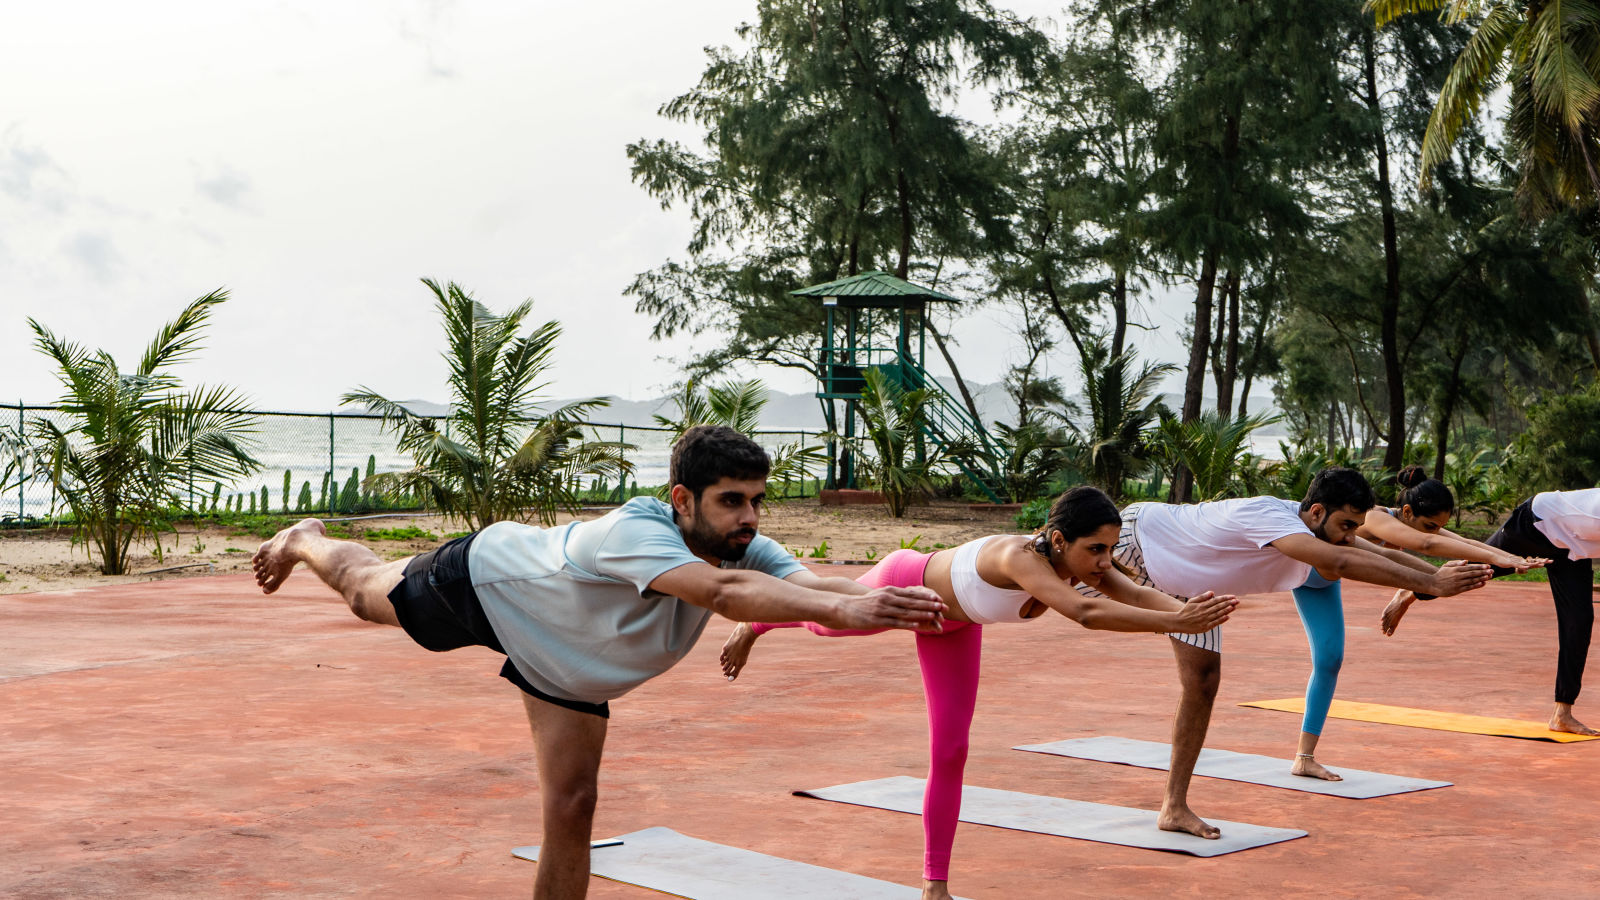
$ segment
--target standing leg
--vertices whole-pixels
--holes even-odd
[[[1553,731],[1589,735],[1600,733],[1579,721],[1572,715],[1572,706],[1579,695],[1594,622],[1593,597],[1593,562],[1588,559],[1574,561],[1569,558],[1553,561],[1549,567],[1549,582],[1557,613],[1559,636],[1558,664],[1554,698],[1556,704],[1548,726]]]
[[[929,745],[930,761],[923,807],[925,843],[923,900],[948,900],[948,873],[954,837],[960,812],[964,767],[968,752],[970,727],[974,711],[981,666],[982,625],[947,623],[942,634],[917,634],[918,657],[923,679],[929,723]]]
[[[1324,587],[1301,586],[1293,591],[1296,607],[1307,635],[1312,661],[1312,672],[1306,689],[1305,712],[1292,774],[1332,781],[1341,781],[1342,777],[1328,770],[1315,760],[1314,753],[1334,695],[1345,649],[1345,630],[1340,583],[1336,581]]]
[[[590,875],[590,842],[597,797],[597,782],[608,719],[562,707],[522,694],[535,743],[542,810],[543,834],[534,889],[534,900],[562,900],[585,897]]]
[[[1179,671],[1182,693],[1173,726],[1171,762],[1163,805],[1158,824],[1162,830],[1187,832],[1203,838],[1214,839],[1220,837],[1220,830],[1200,819],[1187,805],[1187,790],[1204,741],[1220,681],[1220,652],[1200,648],[1175,639],[1172,642]]]
[[[355,615],[367,621],[398,626],[399,622],[387,596],[401,581],[409,558],[386,563],[361,543],[328,539],[322,521],[308,518],[278,533],[260,546],[251,563],[258,583],[268,595],[278,589],[297,564],[304,563],[328,586],[339,592]]]

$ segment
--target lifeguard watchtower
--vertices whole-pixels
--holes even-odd
[[[877,368],[904,390],[929,389],[931,394],[922,436],[942,449],[959,445],[979,452],[962,454],[957,464],[992,501],[1000,502],[1000,480],[991,466],[976,459],[981,455],[996,460],[995,447],[983,426],[936,381],[928,376],[923,365],[926,347],[926,311],[929,302],[960,303],[956,297],[880,272],[869,272],[791,292],[794,296],[818,298],[826,313],[820,361],[820,388],[816,396],[829,406],[829,427],[839,428],[833,404],[843,400],[843,436],[853,438],[867,368]],[[855,463],[848,448],[841,454],[835,444],[829,443],[829,487],[856,487]]]

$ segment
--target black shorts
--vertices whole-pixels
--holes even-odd
[[[387,596],[402,627],[419,645],[432,651],[441,652],[468,646],[484,646],[502,654],[506,652],[491,625],[473,588],[468,567],[468,549],[475,533],[449,541],[434,550],[415,557],[407,564],[401,581]],[[508,658],[499,673],[530,696],[572,710],[609,718],[609,703],[591,703],[552,696],[530,684]]]

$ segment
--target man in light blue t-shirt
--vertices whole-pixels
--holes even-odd
[[[264,543],[251,562],[264,593],[274,592],[300,562],[342,595],[354,614],[365,620],[402,627],[417,643],[435,652],[481,644],[508,655],[501,674],[520,688],[537,749],[544,832],[534,896],[582,897],[589,878],[589,841],[610,701],[666,670],[688,653],[715,611],[735,621],[814,621],[839,629],[895,628],[939,632],[945,605],[927,588],[868,588],[848,578],[818,576],[803,567],[777,543],[756,533],[770,462],[765,452],[745,435],[721,426],[697,426],[686,431],[672,451],[670,502],[638,497],[600,519],[547,529],[503,521],[416,557],[385,563],[360,543],[328,539],[319,520],[306,519]]]

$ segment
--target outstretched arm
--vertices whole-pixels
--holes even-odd
[[[1490,576],[1489,566],[1479,564],[1449,565],[1437,568],[1407,555],[1405,563],[1359,546],[1340,546],[1325,542],[1309,534],[1292,534],[1271,542],[1271,546],[1291,557],[1314,566],[1323,576],[1332,579],[1343,578],[1441,596],[1450,596],[1482,586]]]
[[[1018,548],[1007,552],[1001,558],[1001,570],[1022,589],[1047,606],[1090,629],[1129,632],[1174,633],[1202,633],[1225,622],[1238,603],[1232,596],[1216,597],[1208,593],[1184,603],[1161,592],[1139,586],[1115,569],[1107,573],[1096,587],[1105,597],[1087,597],[1059,577],[1046,561],[1031,551]]]
[[[935,592],[923,587],[888,587],[845,593],[812,587],[749,570],[723,569],[704,563],[689,563],[673,569],[651,581],[649,588],[711,610],[738,622],[783,622],[808,621],[839,629],[897,628],[932,633],[941,632],[945,605]]]
[[[1483,543],[1465,538],[1444,529],[1430,534],[1408,526],[1392,515],[1369,515],[1362,529],[1390,545],[1437,558],[1460,559],[1490,564],[1522,572],[1543,562],[1519,557]]]

